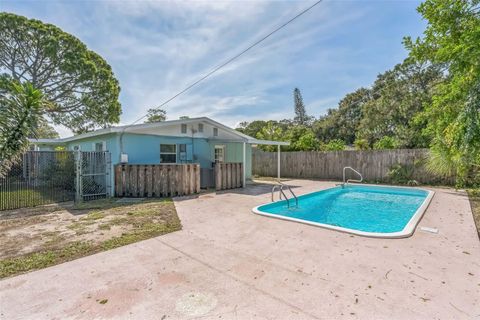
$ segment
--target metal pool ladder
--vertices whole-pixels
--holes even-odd
[[[349,183],[349,182],[353,182],[360,183],[363,181],[363,177],[361,173],[351,167],[348,166],[343,168],[343,180],[342,187]],[[359,180],[355,179],[347,179],[346,181],[346,171],[347,169],[352,171],[357,174],[360,178]]]
[[[293,197],[295,201],[295,206],[298,207],[298,199],[297,197],[289,185],[284,184],[278,180],[278,184],[273,186],[272,188],[271,195],[271,201],[274,202],[274,194],[278,189],[279,197],[279,201],[282,200],[282,194],[287,203],[288,208],[290,208],[290,199],[286,195],[283,189],[287,189]]]

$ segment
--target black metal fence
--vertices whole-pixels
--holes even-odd
[[[0,210],[14,209],[58,202],[73,200],[75,199],[75,163],[74,152],[66,151],[30,151],[25,153],[20,161],[14,165],[4,177],[0,179]]]

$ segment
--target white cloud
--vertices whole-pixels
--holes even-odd
[[[290,18],[314,2],[310,1],[115,1],[99,2],[47,2],[42,5],[26,5],[18,9],[21,13],[52,23],[77,36],[90,48],[102,55],[111,65],[122,86],[121,99],[123,110],[121,121],[128,124],[144,114],[148,108],[157,106]],[[317,117],[329,107],[334,107],[343,94],[369,82],[379,71],[377,65],[363,63],[381,54],[385,49],[370,43],[351,45],[356,39],[349,35],[370,22],[373,27],[366,32],[359,30],[358,35],[370,40],[379,30],[371,16],[365,18],[373,6],[351,2],[329,2],[325,1],[303,16],[209,78],[165,106],[169,119],[183,115],[196,116],[207,115],[233,126],[243,120],[288,118],[292,116],[292,89],[300,86],[309,112]],[[65,128],[59,128],[63,135],[68,133]],[[8,2],[12,8],[18,3]],[[380,14],[375,19],[383,18]]]

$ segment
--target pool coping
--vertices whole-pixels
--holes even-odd
[[[406,225],[401,231],[388,233],[368,232],[347,228],[311,221],[295,218],[273,214],[259,210],[259,208],[272,202],[267,203],[256,206],[252,210],[253,213],[264,216],[311,225],[327,229],[368,237],[377,238],[404,238],[412,236],[417,226],[427,209],[435,193],[434,191],[421,188],[400,186],[387,185],[365,184],[351,183],[351,185],[364,186],[372,186],[382,188],[393,188],[410,189],[421,190],[427,192],[427,195],[423,202],[412,216]],[[338,187],[338,185],[334,187],[323,189],[299,195],[298,198],[322,191],[332,189]]]

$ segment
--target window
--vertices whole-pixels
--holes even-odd
[[[160,163],[176,163],[176,145],[174,144],[161,144],[160,147]]]
[[[213,136],[218,136],[218,128],[213,128]]]
[[[223,163],[224,161],[224,154],[225,146],[221,145],[215,145],[215,156],[214,154],[215,163]]]
[[[187,149],[186,144],[179,144],[179,155],[180,161],[186,161],[187,159]]]
[[[198,132],[202,133],[204,128],[203,124],[201,123],[199,123],[198,126]]]
[[[187,124],[181,124],[181,133],[185,133],[183,134],[187,133]]]
[[[94,144],[94,151],[105,151],[104,148],[104,143],[102,142],[98,142]]]

